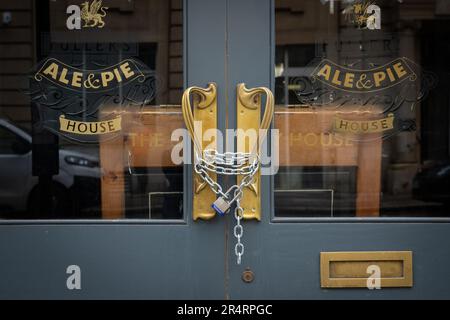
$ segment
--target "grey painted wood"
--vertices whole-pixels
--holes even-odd
[[[154,299],[223,298],[223,237],[219,224],[198,228],[187,225],[129,225],[100,224],[96,225],[0,225],[0,299]],[[81,268],[81,290],[68,290],[66,286],[66,267],[75,264]]]
[[[259,298],[270,299],[450,299],[448,266],[450,262],[448,251],[445,244],[449,243],[450,224],[444,223],[423,224],[419,223],[344,223],[340,224],[328,223],[270,223],[266,220],[261,223],[246,224],[245,233],[246,254],[241,268],[234,267],[230,275],[230,299],[255,299]],[[413,268],[414,284],[413,288],[388,288],[379,290],[357,289],[320,289],[319,257],[320,251],[378,251],[380,250],[413,250]],[[242,282],[241,274],[245,267],[249,267],[255,273],[255,280],[249,284]]]

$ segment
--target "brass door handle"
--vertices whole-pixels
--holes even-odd
[[[182,99],[182,111],[185,123],[194,144],[194,152],[201,156],[206,146],[216,149],[217,136],[214,129],[212,142],[208,141],[203,141],[201,134],[207,130],[217,128],[217,87],[215,83],[209,83],[207,88],[195,87],[190,87],[184,91]],[[198,175],[193,171],[193,203],[192,214],[194,220],[201,219],[207,220],[215,217],[215,212],[211,205],[216,199],[216,195]],[[211,172],[211,179],[217,182],[217,175]],[[201,130],[196,130],[196,122],[201,125]],[[193,106],[191,106],[191,95],[193,102]]]
[[[237,130],[237,152],[244,152],[259,153],[260,146],[264,141],[266,137],[272,121],[274,112],[274,98],[270,89],[264,87],[260,87],[248,89],[243,82],[237,85],[237,128],[242,130]],[[261,172],[259,170],[254,179],[253,183],[246,188],[241,199],[240,203],[243,209],[243,215],[244,219],[254,219],[261,220],[261,204],[260,181]],[[256,141],[252,144],[246,144],[246,135],[249,129],[256,130]],[[261,106],[263,93],[266,95],[265,111],[261,123]],[[239,175],[237,181],[238,185],[242,179]]]
[[[252,154],[259,154],[261,144],[265,139],[273,117],[274,105],[273,93],[268,88],[262,87],[249,89],[242,83],[237,86],[237,128],[243,130],[237,130],[237,152]],[[194,157],[203,157],[205,148],[217,150],[217,86],[210,82],[207,88],[191,87],[185,90],[182,99],[182,113],[188,130],[194,145]],[[193,188],[194,192],[193,203],[193,220],[201,219],[208,220],[215,216],[215,211],[211,206],[216,200],[216,195],[202,176],[193,171]],[[252,183],[244,191],[240,202],[243,212],[244,219],[261,219],[260,174],[259,170],[255,175]],[[254,130],[256,137],[254,142],[247,145],[245,136],[249,129]],[[210,129],[214,129],[211,140],[203,141],[201,134]],[[260,123],[262,94],[266,95],[265,111]],[[217,183],[217,174],[210,171],[210,178]],[[243,179],[238,174],[237,179],[238,185]],[[191,97],[194,103],[191,104]]]

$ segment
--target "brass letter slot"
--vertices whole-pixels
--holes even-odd
[[[412,262],[412,251],[375,251],[373,252],[321,252],[320,257],[321,288],[356,288],[367,287],[367,279],[371,277],[370,266],[375,266],[379,267],[380,273],[380,288],[393,287],[413,287]]]

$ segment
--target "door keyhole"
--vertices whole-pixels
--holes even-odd
[[[247,283],[251,283],[254,279],[254,274],[249,268],[245,268],[247,269],[243,272],[242,276],[242,280]]]

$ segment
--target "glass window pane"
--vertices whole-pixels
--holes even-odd
[[[171,132],[183,126],[180,104],[183,87],[183,15],[182,0],[88,1],[72,5],[62,0],[44,0],[34,7],[31,0],[17,5],[11,2],[0,10],[11,12],[11,22],[1,27],[0,41],[0,218],[9,219],[183,219],[183,168],[172,161],[170,152],[176,142],[171,141]]]
[[[275,126],[280,132],[280,170],[275,178],[275,215],[279,217],[423,217],[448,216],[450,211],[450,122],[448,85],[450,65],[448,60],[450,35],[448,6],[443,5],[443,1],[436,1],[416,11],[415,1],[353,0],[337,1],[291,0],[276,0]]]

